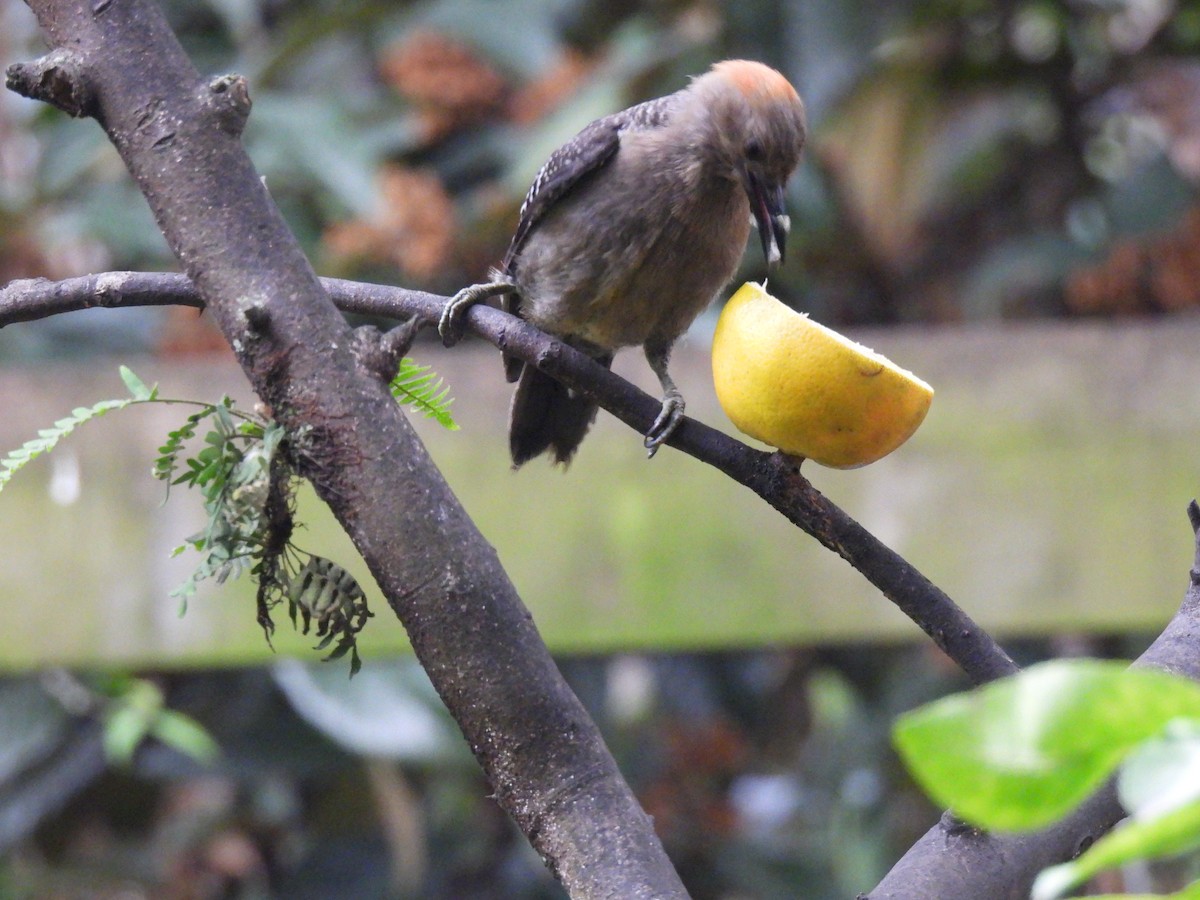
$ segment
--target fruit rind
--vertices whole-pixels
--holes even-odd
[[[835,468],[855,468],[880,459],[907,441],[923,421],[932,401],[933,389],[921,379],[872,350],[787,307],[758,285],[750,282],[737,291],[721,313],[713,343],[714,384],[720,403],[739,431],[789,453]]]

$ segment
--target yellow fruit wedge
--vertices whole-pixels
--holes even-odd
[[[740,431],[792,455],[801,456],[832,468],[853,468],[876,461],[906,442],[924,420],[934,393],[930,385],[871,350],[787,307],[758,284],[747,283],[734,294],[722,312],[714,335],[712,363],[716,393],[725,412]]]

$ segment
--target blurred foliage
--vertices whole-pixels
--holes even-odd
[[[1045,662],[969,692],[951,695],[902,715],[894,730],[894,741],[907,767],[930,794],[972,826],[995,832],[1027,832],[1044,828],[1068,814],[1114,776],[1117,796],[1127,816],[1120,826],[1082,850],[1075,859],[1043,870],[1034,881],[1031,900],[1056,900],[1102,873],[1151,860],[1188,857],[1188,867],[1195,873],[1200,842],[1200,685],[1185,676],[1115,660],[1073,659]],[[1180,900],[1200,896],[1200,880],[1170,895]]]
[[[0,847],[0,893],[7,897],[289,897],[558,898],[564,895],[496,804],[460,737],[415,662],[367,662],[353,682],[328,667],[284,661],[270,671],[159,675],[152,680],[172,709],[199,722],[222,748],[220,756],[204,765],[151,736],[138,747],[128,766],[70,781],[78,760],[103,751],[88,726],[97,714],[80,680],[60,672],[0,682],[0,716],[27,727],[0,730]],[[564,672],[596,718],[695,897],[844,897],[869,887],[895,857],[936,815],[886,752],[889,723],[900,710],[965,684],[942,659],[922,649],[877,649],[868,654],[793,652],[566,660]],[[40,779],[72,788],[47,794],[30,788]]]
[[[245,141],[289,221],[322,271],[446,292],[481,278],[503,254],[524,189],[550,150],[595,116],[678,87],[716,58],[738,54],[762,58],[786,71],[808,99],[813,127],[809,152],[790,193],[796,229],[787,267],[771,280],[779,295],[831,322],[934,321],[1022,316],[1173,311],[1197,303],[1200,220],[1195,198],[1200,165],[1200,3],[1181,0],[1082,0],[1076,3],[931,0],[740,4],[682,0],[608,3],[591,0],[431,0],[402,3],[252,0],[166,4],[186,46],[203,71],[238,70],[250,78],[255,108]],[[0,278],[65,275],[108,268],[162,268],[174,265],[146,209],[100,130],[6,93],[0,103]],[[35,54],[39,40],[27,11],[9,3],[0,10],[0,48],[9,59]],[[180,353],[194,342],[163,324],[125,339]],[[748,253],[744,277],[763,276],[761,261]],[[6,335],[0,354],[47,349],[24,347]],[[128,327],[111,316],[99,330]]]
[[[163,0],[174,25],[202,72],[239,71],[249,78],[254,106],[245,141],[281,209],[321,272],[448,292],[482,277],[503,255],[525,189],[548,152],[597,115],[679,88],[716,58],[747,55],[775,64],[794,80],[809,105],[812,140],[789,197],[795,223],[786,268],[772,276],[771,291],[833,324],[1171,312],[1200,300],[1200,4],[1191,0],[1080,0],[737,3],[733,0],[430,0],[384,3],[373,0]],[[205,767],[149,737],[135,750],[129,771],[105,773],[102,724],[54,672],[0,683],[0,895],[19,897],[554,897],[562,895],[495,805],[422,678],[407,664],[367,664],[352,684],[318,685],[306,670],[176,674],[155,679],[166,704],[203,724],[223,753]],[[925,649],[865,649],[564,661],[697,898],[845,897],[868,888],[936,816],[887,751],[887,727],[897,713],[962,684],[941,658]],[[114,269],[172,269],[176,263],[100,129],[3,92],[0,96],[0,281]],[[0,332],[0,359],[146,348],[169,355],[224,349],[205,319],[190,311],[93,311]],[[8,62],[37,55],[43,44],[24,5],[0,2],[0,52]],[[749,252],[741,277],[762,277],[762,262]]]
[[[368,661],[353,681],[331,667],[283,659],[274,669],[147,676],[171,709],[199,723],[221,748],[219,757],[202,764],[150,734],[125,768],[79,767],[103,755],[91,682],[58,671],[0,681],[0,718],[17,726],[0,730],[0,890],[5,897],[271,897],[528,898],[564,897],[539,860],[494,802],[464,743],[416,661]],[[868,890],[939,815],[888,749],[890,728],[899,713],[968,685],[947,659],[926,646],[561,659],[563,672],[598,723],[694,898],[840,898]],[[1062,652],[1130,657],[1145,647],[1141,640],[1018,645],[1015,652],[1025,664]],[[1161,875],[1164,887],[1182,885],[1183,871],[1166,867]]]

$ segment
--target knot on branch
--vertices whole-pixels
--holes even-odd
[[[1194,563],[1190,571],[1190,579],[1193,586],[1200,586],[1200,504],[1194,499],[1188,503],[1187,512],[1190,524],[1193,530],[1195,543]]]
[[[94,300],[96,305],[105,308],[117,308],[124,304],[124,276],[120,273],[103,273],[95,277],[95,289]]]
[[[535,367],[552,375],[559,370],[565,345],[557,339],[552,339],[548,344],[538,350],[534,362]]]
[[[968,836],[977,837],[985,834],[982,830],[959,818],[952,811],[946,810],[939,820],[938,826],[947,836],[956,837]]]
[[[96,99],[85,75],[81,61],[74,53],[60,48],[34,61],[12,64],[6,71],[6,87],[23,96],[50,104],[74,117],[96,116]]]
[[[820,513],[819,504],[814,504],[812,495],[815,491],[808,480],[801,472],[802,459],[777,450],[773,452],[761,452],[755,463],[755,477],[762,480],[765,487],[776,495],[789,498],[792,503],[804,506],[812,513]],[[827,533],[832,529],[826,515],[812,516],[807,526],[791,519],[820,540],[819,533]]]
[[[266,305],[259,303],[249,303],[241,310],[247,329],[252,336],[259,337],[264,335],[269,331],[271,323],[271,317]]]
[[[362,326],[354,330],[352,350],[359,365],[365,370],[385,383],[389,383],[396,377],[402,359],[408,352],[423,323],[419,317],[414,316],[401,325],[382,334],[375,326]]]
[[[240,136],[249,117],[252,104],[246,78],[238,74],[226,74],[212,79],[205,85],[201,101],[221,130],[233,136]]]

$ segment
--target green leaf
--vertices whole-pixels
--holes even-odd
[[[236,433],[236,425],[229,411],[231,407],[231,405],[227,398],[222,397],[222,402],[216,408],[216,421],[219,428],[221,440],[224,441],[226,436]]]
[[[1118,788],[1121,803],[1132,816],[1125,825],[1099,841],[1075,861],[1045,870],[1034,885],[1033,900],[1049,900],[1089,879],[1099,872],[1132,861],[1182,853],[1200,846],[1200,724],[1194,720],[1176,720],[1169,723],[1163,733],[1142,743],[1132,751],[1122,766]]]
[[[1089,895],[1087,900],[1200,900],[1200,880],[1188,885],[1178,892],[1167,895],[1155,894],[1117,894]]]
[[[101,401],[91,407],[80,407],[73,410],[71,416],[57,420],[52,428],[39,430],[39,437],[27,442],[0,460],[0,492],[14,474],[35,458],[53,449],[61,439],[69,434],[77,427],[93,418],[103,415],[111,410],[123,408],[137,401],[135,397],[119,400],[109,400]]]
[[[153,722],[149,732],[161,742],[202,763],[208,763],[216,759],[220,752],[219,746],[209,733],[198,723],[190,717],[173,710],[163,710]]]
[[[136,401],[131,398],[126,399],[101,401],[90,408],[80,408],[75,410],[73,414],[78,417],[82,415],[85,419],[94,416],[100,416],[112,410],[124,408]]]
[[[1168,721],[1181,717],[1200,718],[1200,686],[1186,679],[1150,669],[1129,669],[1124,663],[1089,660],[1047,662],[970,693],[951,696],[901,717],[894,730],[895,745],[917,781],[934,799],[968,821],[990,830],[1021,830],[1039,828],[1065,815],[1102,783],[1134,745],[1162,730]]]
[[[129,763],[137,747],[147,734],[152,716],[143,708],[130,704],[120,704],[105,718],[102,741],[107,759],[114,764],[124,765]]]
[[[286,433],[283,427],[277,423],[271,422],[265,429],[259,428],[259,434],[262,440],[263,452],[268,461],[273,457],[278,447],[283,440]]]
[[[1053,900],[1072,888],[1105,870],[1120,866],[1131,861],[1177,855],[1200,847],[1200,802],[1192,802],[1150,821],[1129,820],[1099,840],[1087,851],[1074,861],[1044,870],[1036,879],[1030,900]]]
[[[120,376],[129,392],[134,400],[143,401],[147,401],[153,398],[156,394],[156,390],[152,391],[133,371],[126,366],[122,365],[119,369]]]
[[[175,473],[178,469],[178,459],[185,443],[195,437],[197,427],[200,422],[215,412],[215,406],[206,405],[188,416],[184,423],[178,430],[169,432],[168,439],[159,449],[159,457],[155,460],[154,471],[155,477],[168,482],[168,497],[170,486],[189,479],[191,475],[185,474],[176,478]]]
[[[1162,734],[1143,743],[1133,750],[1122,767],[1118,784],[1118,796],[1124,808],[1139,819],[1149,820],[1190,802],[1200,801],[1200,721],[1180,719],[1169,723]]]
[[[170,592],[169,597],[176,597],[180,599],[179,618],[183,618],[186,614],[189,599],[197,593],[197,580],[195,572],[190,578],[178,586]]]
[[[460,429],[448,410],[453,400],[449,395],[450,388],[444,385],[443,380],[431,371],[431,366],[422,366],[406,356],[401,362],[399,369],[390,386],[393,395],[401,405],[410,405],[426,416],[433,419],[446,428],[453,431]]]

